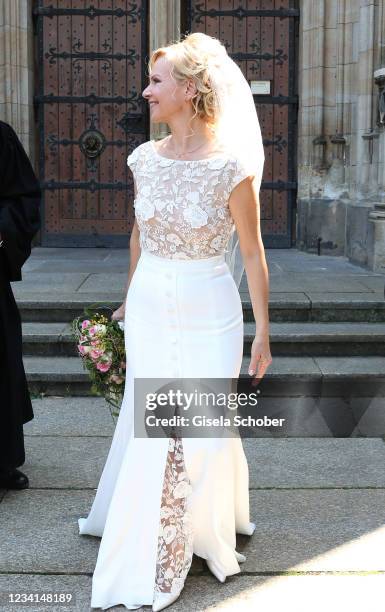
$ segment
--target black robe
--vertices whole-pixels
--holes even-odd
[[[23,424],[34,418],[22,358],[22,334],[20,314],[14,298],[10,282],[22,280],[21,269],[31,252],[31,241],[40,226],[40,210],[41,193],[39,184],[27,155],[13,128],[0,120],[0,233],[3,243],[0,247],[0,469],[20,467],[25,461],[25,456],[23,432]]]

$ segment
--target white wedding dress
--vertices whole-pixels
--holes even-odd
[[[92,583],[91,607],[105,609],[122,603],[128,610],[151,604],[158,611],[175,600],[182,590],[194,553],[205,559],[211,572],[222,582],[229,576],[240,572],[239,564],[246,558],[236,550],[236,533],[251,535],[256,527],[249,517],[249,472],[241,440],[237,437],[182,437],[175,434],[156,438],[134,436],[134,379],[238,378],[243,354],[243,320],[241,299],[224,257],[224,251],[234,226],[227,201],[233,188],[247,176],[238,159],[226,153],[209,158],[191,161],[168,159],[157,152],[153,140],[137,147],[127,159],[136,183],[135,213],[140,233],[141,254],[127,293],[125,321],[126,373],[124,397],[111,446],[88,517],[79,519],[79,533],[102,537]]]

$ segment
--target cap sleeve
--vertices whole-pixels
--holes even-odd
[[[253,174],[239,158],[235,158],[233,169],[231,174],[229,192],[229,196],[236,186],[242,181],[249,176],[253,176]]]
[[[128,157],[127,160],[127,164],[132,170],[135,169],[137,163],[139,158],[139,151],[141,144],[134,149]]]

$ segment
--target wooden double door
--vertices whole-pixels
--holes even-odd
[[[149,111],[141,94],[148,82],[147,67],[149,56],[149,3],[123,0],[38,0],[34,6],[36,41],[36,89],[35,104],[39,135],[39,172],[43,190],[43,217],[42,246],[127,247],[134,219],[132,178],[126,163],[128,152],[149,138]],[[263,135],[266,159],[261,192],[262,231],[265,247],[291,247],[296,194],[296,131],[298,102],[296,68],[299,9],[293,0],[262,0],[258,2],[225,0],[181,0],[182,32],[201,31],[220,38],[243,71],[252,89]]]

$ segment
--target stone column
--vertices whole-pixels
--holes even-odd
[[[297,232],[297,246],[301,249],[322,254],[345,255],[353,262],[370,267],[381,259],[379,241],[383,241],[382,219],[384,184],[383,141],[385,127],[376,124],[378,104],[378,88],[374,80],[374,71],[384,66],[384,22],[385,0],[302,0],[301,7],[299,76],[300,80],[299,138],[298,146],[299,177]]]
[[[378,121],[377,125],[378,137],[377,179],[378,183],[378,197],[373,210],[369,215],[369,229],[372,239],[371,243],[372,247],[369,252],[369,267],[376,271],[385,272],[385,114],[380,115],[379,110],[379,96],[381,91],[384,98],[385,94],[385,0],[381,1],[378,11],[378,24],[377,51],[375,59],[375,66],[374,77],[376,85],[378,89],[375,96],[375,115]]]
[[[35,136],[36,138],[33,104],[34,85],[32,3],[27,0],[1,0],[0,5],[0,119],[8,123],[14,128],[33,163],[35,162]]]
[[[149,31],[150,46],[149,55],[157,48],[170,44],[179,40],[180,34],[180,0],[150,0],[150,33]],[[169,134],[168,126],[164,122],[150,125],[150,139],[161,139]]]
[[[324,254],[340,255],[344,253],[345,243],[345,205],[338,201],[340,186],[344,184],[344,160],[342,135],[344,108],[336,105],[336,97],[339,103],[343,103],[344,75],[344,61],[346,45],[346,36],[343,15],[337,8],[341,8],[341,0],[302,0],[300,7],[301,12],[300,29],[299,98],[300,105],[298,115],[298,183],[297,247],[306,251]]]

